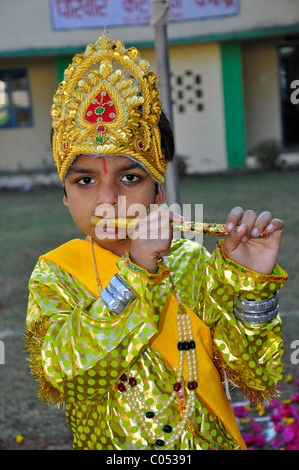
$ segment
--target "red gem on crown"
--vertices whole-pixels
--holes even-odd
[[[137,144],[137,148],[142,151],[144,148],[144,142],[142,140],[138,140],[136,146]]]
[[[85,119],[90,123],[94,124],[98,122],[111,122],[115,120],[116,116],[116,109],[114,104],[108,92],[102,90],[92,101],[87,110],[85,114]],[[98,121],[99,117],[101,118],[101,121]]]

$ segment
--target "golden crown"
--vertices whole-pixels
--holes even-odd
[[[141,58],[138,50],[133,47],[126,49],[122,41],[114,41],[105,33],[97,41],[94,45],[89,44],[84,53],[76,55],[67,69],[54,97],[51,112],[53,120],[53,154],[60,178],[63,181],[67,171],[75,157],[81,154],[94,156],[107,155],[122,155],[135,159],[146,168],[155,180],[163,183],[167,163],[161,149],[161,138],[158,125],[162,107],[157,86],[157,75],[151,71],[149,62]]]

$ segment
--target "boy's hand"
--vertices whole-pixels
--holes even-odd
[[[134,263],[152,273],[156,272],[159,259],[163,256],[168,254],[170,249],[173,234],[171,222],[183,222],[183,217],[173,212],[164,209],[162,204],[158,209],[153,211],[138,223],[135,227],[133,233],[129,233],[130,238],[132,239],[130,253],[130,258]]]
[[[254,211],[248,210],[245,213],[241,207],[236,207],[230,213],[227,220],[227,227],[232,232],[227,236],[223,246],[224,252],[227,257],[241,265],[257,272],[265,274],[271,274],[276,263],[277,259],[284,227],[284,223],[279,219],[272,219],[272,215],[268,212],[262,212],[258,217]],[[267,230],[270,234],[269,239],[251,238],[259,236],[263,230]]]

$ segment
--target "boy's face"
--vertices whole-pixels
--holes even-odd
[[[89,235],[101,246],[119,255],[130,249],[131,241],[127,234],[125,229],[110,227],[106,228],[100,227],[92,227],[91,222],[91,216],[97,216],[106,218],[129,217],[136,217],[141,218],[145,217],[152,204],[160,205],[165,201],[165,193],[160,185],[157,192],[155,189],[155,184],[150,176],[140,165],[125,157],[111,157],[95,158],[90,156],[80,155],[75,161],[66,175],[65,184],[66,195],[63,202],[68,208],[76,224],[85,234]]]

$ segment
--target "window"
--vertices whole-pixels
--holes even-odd
[[[171,74],[172,98],[172,102],[176,109],[177,113],[184,113],[192,109],[198,112],[204,111],[203,94],[202,76],[196,73],[191,70],[187,70],[179,75]]]
[[[17,69],[13,70],[0,70],[0,129],[4,128],[32,126],[32,120],[31,103],[28,77],[25,69]]]

